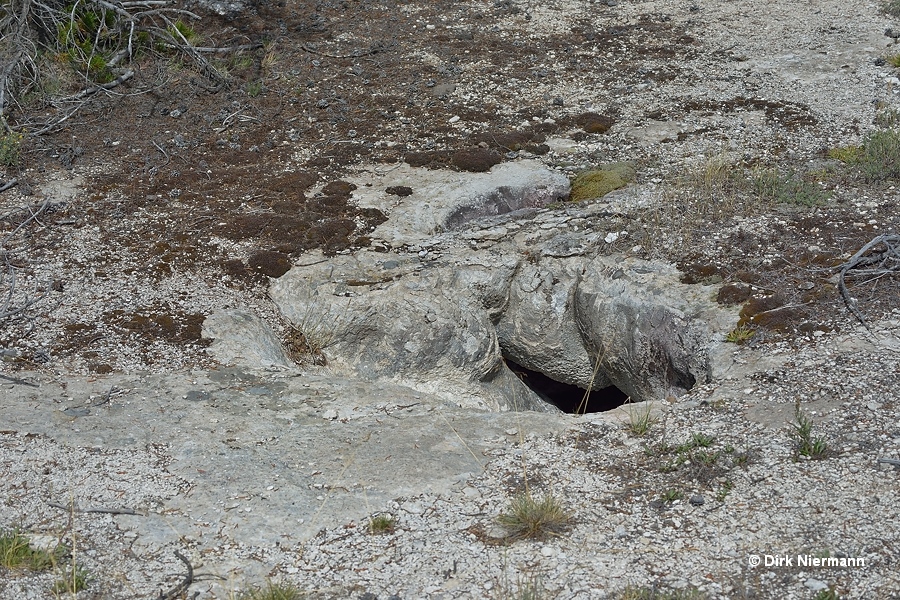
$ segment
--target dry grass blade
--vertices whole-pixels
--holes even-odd
[[[630,405],[627,410],[629,417],[627,425],[628,430],[634,435],[639,437],[645,435],[653,426],[657,420],[652,413],[652,406],[649,402],[640,408]]]

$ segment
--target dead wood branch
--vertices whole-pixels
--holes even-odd
[[[28,387],[40,388],[40,385],[33,383],[23,379],[0,374],[0,379],[6,380],[16,384],[30,386]]]
[[[851,312],[868,330],[870,329],[864,317],[857,307],[857,301],[850,296],[846,286],[846,276],[856,274],[869,276],[876,275],[876,276],[900,273],[900,235],[894,234],[884,234],[876,237],[866,244],[845,263],[840,267],[838,288],[845,303]],[[859,267],[867,267],[861,270],[850,272]],[[876,248],[883,245],[881,249]]]
[[[74,505],[66,505],[54,502],[47,502],[48,506],[75,513],[93,513],[119,515],[131,515],[146,516],[146,513],[130,508],[125,507],[119,508],[81,508]]]
[[[79,100],[96,93],[101,90],[110,90],[134,77],[135,71],[129,70],[119,76],[112,81],[106,83],[93,86],[82,91],[67,100],[74,101]]]
[[[10,189],[18,184],[18,179],[13,179],[0,186],[0,192],[3,192],[9,189]]]
[[[0,248],[3,248],[10,239],[30,222],[37,219],[47,208],[49,205],[49,198],[43,202],[43,203],[36,211],[28,207],[25,209],[29,211],[30,215],[25,219],[11,232],[4,237],[0,242]]]
[[[175,600],[183,595],[194,581],[193,567],[188,559],[176,550],[173,554],[186,566],[187,572],[183,580],[164,594],[160,593],[156,600]]]
[[[5,272],[0,272],[0,288],[7,287],[6,292],[0,308],[0,323],[11,317],[23,314],[34,305],[46,298],[49,294],[49,289],[40,294],[30,295],[26,292],[20,292],[17,286],[16,267],[10,257],[10,251],[7,246],[14,236],[27,225],[32,222],[40,223],[39,217],[50,205],[49,200],[45,200],[43,204],[36,208],[29,206],[21,209],[30,213],[14,229],[0,240],[0,259],[5,267]],[[15,213],[11,213],[2,217],[3,220]]]
[[[71,97],[63,101],[79,102],[69,110],[62,116],[46,124],[36,131],[31,133],[36,136],[42,135],[55,129],[74,115],[79,109],[83,107],[87,98],[101,90],[109,90],[121,84],[134,76],[134,71],[127,71],[112,81],[104,84],[96,85],[86,89]]]
[[[226,47],[193,47],[194,51],[202,53],[221,54],[253,50],[259,49],[263,47],[263,44],[258,43]],[[174,46],[175,49],[181,49],[177,46]]]

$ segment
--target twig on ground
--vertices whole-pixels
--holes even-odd
[[[329,58],[340,59],[345,59],[358,58],[375,54],[388,49],[393,46],[393,43],[380,43],[373,44],[368,50],[361,50],[345,55],[336,55],[323,52],[307,44],[303,44],[301,47],[304,51]]]
[[[28,386],[37,388],[41,387],[39,385],[32,383],[23,379],[0,374],[0,378],[14,383]]]
[[[29,207],[30,216],[21,223],[11,232],[4,237],[0,242],[0,246],[5,245],[16,233],[33,220],[36,221],[38,216],[45,211],[49,204],[49,199],[46,199],[43,204],[39,207],[37,211],[32,211]]]
[[[898,467],[900,467],[900,459],[896,459],[880,457],[877,460],[878,463],[887,464]]]
[[[194,51],[202,53],[223,54],[258,49],[263,47],[263,43],[252,43],[254,44],[249,44],[227,47],[193,47]],[[181,49],[181,46],[173,46],[173,49]]]
[[[893,273],[900,273],[900,250],[894,244],[900,244],[900,235],[894,234],[883,234],[876,237],[866,244],[845,263],[841,266],[838,285],[842,297],[846,305],[853,315],[870,331],[870,328],[862,314],[856,306],[856,302],[850,295],[847,289],[845,279],[852,269],[862,266],[875,268],[865,269],[862,273],[869,275],[879,275]],[[866,254],[878,245],[885,245],[884,249],[869,255]]]
[[[194,580],[193,567],[187,558],[182,555],[177,549],[174,553],[176,557],[184,563],[187,569],[187,572],[183,580],[164,594],[160,593],[156,600],[174,600],[181,597],[188,589]]]
[[[42,135],[54,129],[70,118],[86,103],[85,99],[101,90],[109,90],[132,78],[135,73],[130,70],[118,77],[114,80],[108,83],[90,87],[69,98],[62,101],[77,102],[79,103],[61,117],[46,124],[41,128],[31,134],[37,136]]]
[[[17,185],[18,183],[18,179],[13,179],[0,186],[0,192],[6,191],[7,190]]]
[[[155,146],[157,150],[165,156],[166,160],[166,162],[161,166],[165,166],[168,165],[171,161],[171,160],[168,154],[156,141],[152,141],[153,146]]]
[[[46,502],[49,506],[76,513],[94,513],[120,515],[129,515],[146,516],[147,513],[126,507],[118,508],[80,508],[74,505],[65,505],[60,503],[50,502]]]

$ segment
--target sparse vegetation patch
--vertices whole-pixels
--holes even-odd
[[[827,443],[824,437],[813,435],[814,423],[810,417],[802,410],[799,401],[795,404],[795,420],[791,424],[792,433],[795,443],[795,447],[798,455],[816,459],[825,457],[828,448]]]

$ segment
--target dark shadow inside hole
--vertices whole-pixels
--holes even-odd
[[[572,414],[582,414],[608,411],[623,405],[628,398],[626,394],[614,386],[591,391],[585,400],[586,390],[576,386],[559,382],[537,371],[531,370],[521,366],[507,358],[505,361],[507,365],[520,379],[526,385],[540,397],[546,401],[556,406],[564,412]]]

